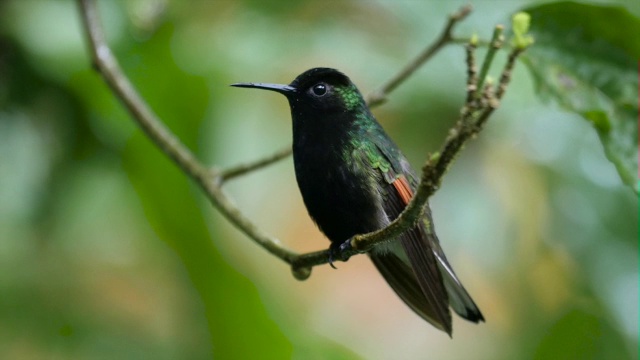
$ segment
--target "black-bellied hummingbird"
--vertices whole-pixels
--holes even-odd
[[[231,86],[271,90],[282,94],[288,99],[291,110],[293,127],[293,156],[296,179],[309,215],[331,242],[330,253],[337,254],[348,247],[353,236],[381,229],[397,218],[410,201],[418,184],[418,178],[406,159],[371,113],[360,92],[346,75],[332,68],[314,68],[304,72],[288,85],[260,83],[238,83]],[[452,327],[450,307],[463,318],[476,323],[485,319],[455,274],[444,253],[435,232],[430,209],[427,205],[424,217],[418,225],[402,234],[398,239],[377,244],[368,254],[379,271],[403,301],[420,316],[433,325],[451,335]]]

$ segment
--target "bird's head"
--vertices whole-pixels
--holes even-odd
[[[302,73],[288,85],[263,83],[237,83],[231,85],[236,87],[255,88],[274,91],[285,95],[289,101],[295,122],[297,117],[303,117],[314,118],[320,116],[328,116],[338,113],[345,113],[365,109],[366,106],[362,96],[356,87],[347,76],[337,70],[330,68],[313,68]]]

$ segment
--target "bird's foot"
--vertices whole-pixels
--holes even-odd
[[[337,269],[335,265],[333,264],[334,260],[339,260],[345,262],[351,257],[348,253],[352,248],[351,243],[351,237],[344,242],[340,243],[333,242],[330,246],[329,251],[329,264],[332,268]]]

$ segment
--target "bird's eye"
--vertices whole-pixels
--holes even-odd
[[[313,86],[312,89],[313,94],[319,97],[320,97],[326,94],[327,92],[327,85],[323,83],[320,83]]]

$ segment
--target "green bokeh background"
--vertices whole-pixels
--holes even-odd
[[[638,359],[638,202],[633,192],[622,184],[591,125],[578,116],[537,100],[530,77],[521,63],[515,71],[513,85],[485,131],[458,158],[432,202],[436,225],[450,260],[483,311],[487,324],[475,325],[455,319],[453,339],[427,325],[399,301],[363,255],[333,269],[319,267],[306,282],[295,281],[287,267],[233,228],[207,201],[200,190],[146,139],[90,66],[74,1],[0,1],[0,359],[355,359]],[[464,3],[455,1],[203,1],[138,0],[124,2],[102,1],[99,8],[110,43],[128,76],[169,128],[205,162],[223,167],[251,160],[281,148],[292,141],[287,101],[275,94],[232,88],[227,84],[245,81],[289,83],[298,73],[315,66],[335,67],[347,73],[365,94],[392,76],[439,33],[447,15]],[[443,141],[464,99],[465,66],[462,47],[449,46],[392,95],[375,114],[416,167]],[[300,252],[321,249],[329,245],[307,217],[295,183],[290,158],[231,183],[227,189],[241,209],[267,231]],[[532,1],[475,1],[475,13],[457,28],[458,35],[489,37],[495,22],[508,23],[509,15]],[[619,1],[634,14],[640,14],[638,2]]]

